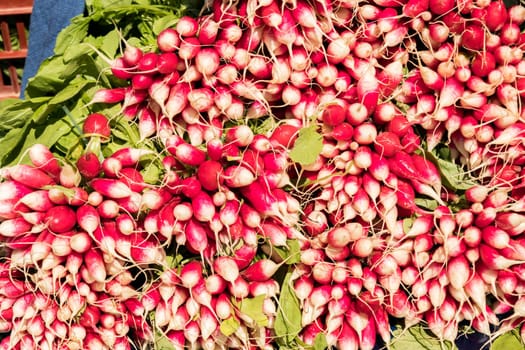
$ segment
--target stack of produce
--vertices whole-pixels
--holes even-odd
[[[26,149],[29,162],[2,167],[0,189],[0,232],[3,248],[0,275],[0,330],[5,333],[1,349],[130,349],[148,347],[223,349],[323,348],[372,349],[379,344],[393,342],[392,325],[407,327],[422,324],[441,342],[453,342],[466,327],[488,336],[489,341],[522,325],[525,315],[525,113],[524,6],[486,0],[262,1],[213,1],[196,17],[185,16],[158,34],[156,48],[140,48],[124,40],[121,56],[106,59],[119,86],[99,88],[86,106],[81,136],[81,152],[65,155],[40,143]],[[129,135],[138,135],[133,145],[120,145],[123,123]],[[101,105],[117,107],[104,114],[91,109]]]

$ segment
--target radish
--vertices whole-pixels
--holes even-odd
[[[30,232],[33,226],[24,219],[20,217],[16,218],[5,220],[0,223],[0,234],[5,237],[12,237],[19,236],[25,233]]]
[[[80,227],[91,235],[100,225],[100,218],[98,213],[96,209],[89,205],[85,205],[78,208],[76,212],[76,219]]]
[[[262,259],[250,265],[249,267],[242,271],[242,275],[250,281],[256,281],[261,282],[269,280],[277,271],[279,265],[268,259]]]
[[[55,184],[54,180],[48,175],[43,171],[28,165],[21,164],[13,166],[7,169],[9,175],[11,179],[16,181],[25,186],[32,188],[38,189],[51,185]]]
[[[239,277],[239,270],[237,265],[233,259],[229,257],[224,256],[215,258],[213,263],[213,267],[216,273],[220,276],[226,281],[232,283]]]
[[[97,282],[104,282],[106,279],[106,271],[102,257],[96,250],[88,250],[84,255],[84,259],[86,263],[86,267],[87,267],[90,274]]]
[[[100,113],[93,113],[88,115],[83,125],[83,131],[86,136],[95,136],[105,138],[109,138],[111,134],[111,129],[109,123],[109,121],[106,116]]]
[[[21,198],[18,203],[22,203],[32,210],[36,211],[45,212],[52,208],[55,204],[48,198],[48,191],[44,190],[36,190],[25,195]]]
[[[208,238],[206,232],[204,228],[200,223],[195,220],[191,219],[186,225],[185,230],[185,234],[187,241],[188,248],[196,252],[203,252],[207,248],[208,244]]]
[[[42,144],[33,144],[29,149],[29,156],[34,166],[55,177],[60,173],[60,165],[55,157],[51,152],[48,147]]]
[[[55,206],[47,211],[45,221],[48,227],[52,232],[59,233],[70,231],[77,223],[76,219],[76,215],[74,210],[67,206]]]
[[[142,157],[153,153],[153,151],[145,149],[125,147],[114,152],[111,156],[111,158],[117,159],[123,167],[127,167],[134,166],[140,161]]]
[[[82,176],[87,179],[91,179],[96,177],[100,174],[101,170],[101,164],[99,158],[95,154],[91,152],[87,152],[80,156],[76,164],[79,171]]]
[[[244,166],[238,165],[232,165],[224,170],[224,173],[222,174],[222,178],[225,184],[230,187],[235,188],[244,187],[249,185],[253,183],[256,179],[253,173],[249,169]]]
[[[109,198],[114,199],[126,198],[132,195],[132,191],[124,182],[117,180],[102,178],[96,178],[90,181],[91,187],[96,191]]]
[[[182,143],[177,146],[174,154],[178,160],[185,164],[192,166],[198,166],[204,162],[206,157],[205,152],[187,143]]]

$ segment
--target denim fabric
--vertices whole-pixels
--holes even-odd
[[[53,51],[58,33],[69,24],[72,18],[83,13],[85,4],[85,0],[34,0],[33,9],[30,20],[28,46],[28,54],[26,58],[22,79],[21,94],[22,99],[29,78],[33,77],[37,72],[43,60],[53,55]]]

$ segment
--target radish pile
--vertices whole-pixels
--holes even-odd
[[[159,34],[156,49],[142,49],[126,44],[121,56],[111,61],[111,73],[126,84],[96,92],[91,104],[120,104],[119,115],[88,114],[83,125],[84,154],[62,159],[39,143],[27,150],[30,163],[1,168],[0,199],[0,231],[3,261],[0,265],[0,331],[5,333],[0,349],[127,349],[161,347],[159,338],[173,348],[242,349],[305,348],[373,349],[378,342],[392,342],[391,326],[424,324],[439,340],[454,342],[465,325],[492,338],[521,326],[525,319],[525,114],[524,6],[505,7],[502,1],[477,0],[273,1],[256,0],[235,2],[214,0],[199,18],[184,17]],[[141,143],[116,149],[109,147],[115,118],[124,118],[139,132]],[[161,169],[154,182],[144,179],[152,163]]]

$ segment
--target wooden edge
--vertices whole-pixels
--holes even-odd
[[[21,14],[31,14],[33,7],[33,0],[0,0],[0,16],[12,15]]]

